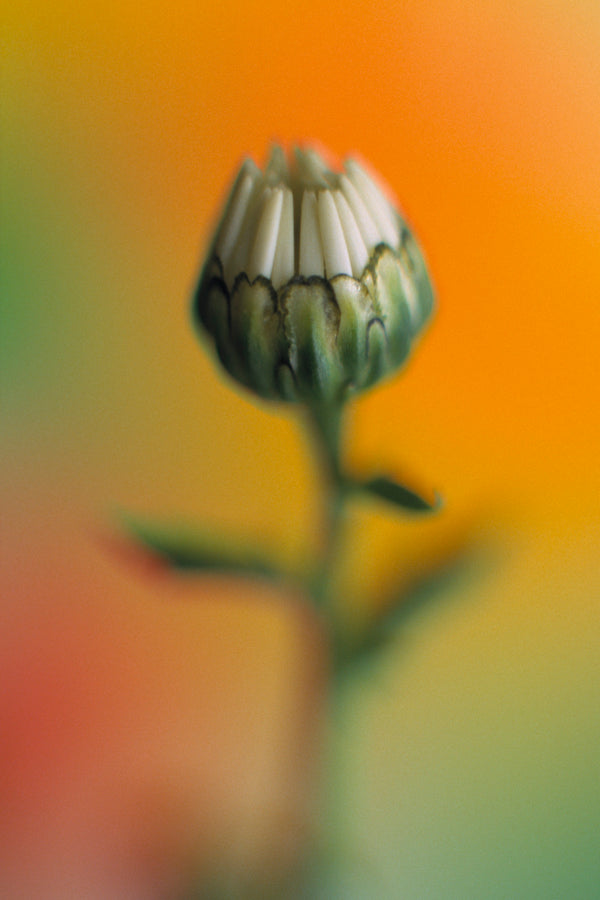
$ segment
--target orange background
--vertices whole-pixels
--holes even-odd
[[[318,483],[295,415],[278,407],[258,405],[232,390],[190,331],[188,305],[202,252],[226,185],[243,154],[262,159],[271,140],[317,139],[338,155],[359,151],[391,185],[422,243],[437,287],[439,312],[406,372],[353,405],[347,453],[356,465],[408,472],[446,497],[444,514],[423,523],[395,519],[380,507],[354,509],[348,547],[354,570],[343,582],[351,606],[359,583],[376,597],[382,577],[421,569],[465,531],[492,548],[488,564],[470,582],[448,590],[454,601],[418,616],[374,682],[357,687],[344,719],[349,818],[354,838],[380,879],[353,870],[356,897],[592,897],[600,881],[599,692],[600,504],[598,353],[600,342],[600,12],[596,0],[487,2],[217,3],[168,4],[24,3],[3,15],[3,306],[2,341],[3,471],[0,794],[3,810],[2,896],[169,897],[193,866],[262,867],[294,843],[299,746],[295,712],[319,648],[300,625],[296,602],[255,585],[216,579],[173,580],[136,566],[113,540],[111,516],[120,507],[158,518],[176,516],[278,541],[293,562],[313,545]]]

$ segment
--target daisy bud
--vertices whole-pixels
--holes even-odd
[[[315,150],[297,150],[289,163],[281,147],[275,147],[264,172],[248,159],[243,163],[235,180],[200,279],[194,302],[194,321],[211,336],[223,366],[240,383],[265,398],[321,404],[339,403],[368,387],[403,364],[433,309],[433,291],[421,253],[405,222],[370,175],[354,160],[346,160],[343,173],[331,170]]]

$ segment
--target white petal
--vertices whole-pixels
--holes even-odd
[[[354,185],[364,201],[371,215],[377,226],[384,241],[392,247],[397,247],[399,238],[398,228],[389,203],[376,185],[363,169],[353,160],[346,160],[346,168],[349,179]]]
[[[266,167],[264,177],[268,185],[273,185],[289,181],[289,175],[287,163],[284,150],[279,144],[273,144],[270,157]]]
[[[227,262],[232,252],[240,231],[241,226],[253,188],[260,176],[259,170],[251,160],[246,160],[242,166],[232,189],[220,227],[215,245],[215,251],[223,264]]]
[[[380,242],[381,236],[379,231],[359,193],[346,175],[342,175],[340,179],[340,186],[347,201],[353,213],[365,244],[368,250],[372,251],[376,245]]]
[[[301,182],[305,188],[313,189],[320,188],[328,188],[332,174],[328,169],[325,163],[316,151],[309,149],[302,150],[296,146],[295,152],[299,177]]]
[[[305,191],[302,198],[299,253],[299,274],[305,277],[315,275],[324,276],[325,272],[317,208],[317,201],[314,191]]]
[[[344,234],[352,269],[352,274],[356,279],[360,277],[370,257],[353,214],[346,200],[340,191],[335,191],[333,195],[336,207]]]
[[[264,193],[264,201],[254,243],[248,261],[246,269],[248,277],[252,280],[261,274],[270,279],[275,254],[283,201],[283,191],[280,187],[272,190],[266,189]]]
[[[238,237],[228,262],[224,267],[226,283],[231,287],[235,279],[240,272],[245,271],[249,256],[255,240],[257,228],[264,204],[266,190],[270,192],[270,188],[265,189],[262,176],[254,185],[241,226]]]
[[[319,193],[318,202],[319,221],[325,266],[327,277],[331,278],[338,274],[351,274],[352,269],[344,235],[333,197],[330,191],[325,190]]]
[[[283,191],[283,202],[271,279],[276,290],[294,276],[294,228],[293,199],[291,190],[286,187]]]

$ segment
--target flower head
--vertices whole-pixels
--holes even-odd
[[[433,292],[422,255],[405,222],[370,175],[355,160],[346,160],[343,172],[333,172],[314,149],[297,150],[291,163],[277,145],[263,173],[250,159],[243,163],[234,183],[200,279],[194,305],[195,320],[212,336],[221,361],[232,377],[265,398],[325,404],[338,403],[374,383],[406,361],[413,342],[433,310]]]

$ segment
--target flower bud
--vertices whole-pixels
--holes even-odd
[[[194,319],[211,336],[222,364],[238,382],[265,398],[321,404],[341,403],[349,396],[367,388],[403,364],[433,308],[433,292],[422,255],[408,227],[377,184],[356,161],[346,160],[343,172],[332,172],[315,150],[296,150],[294,164],[289,164],[281,147],[275,147],[264,173],[250,160],[245,160],[235,180],[200,279],[194,302]]]

